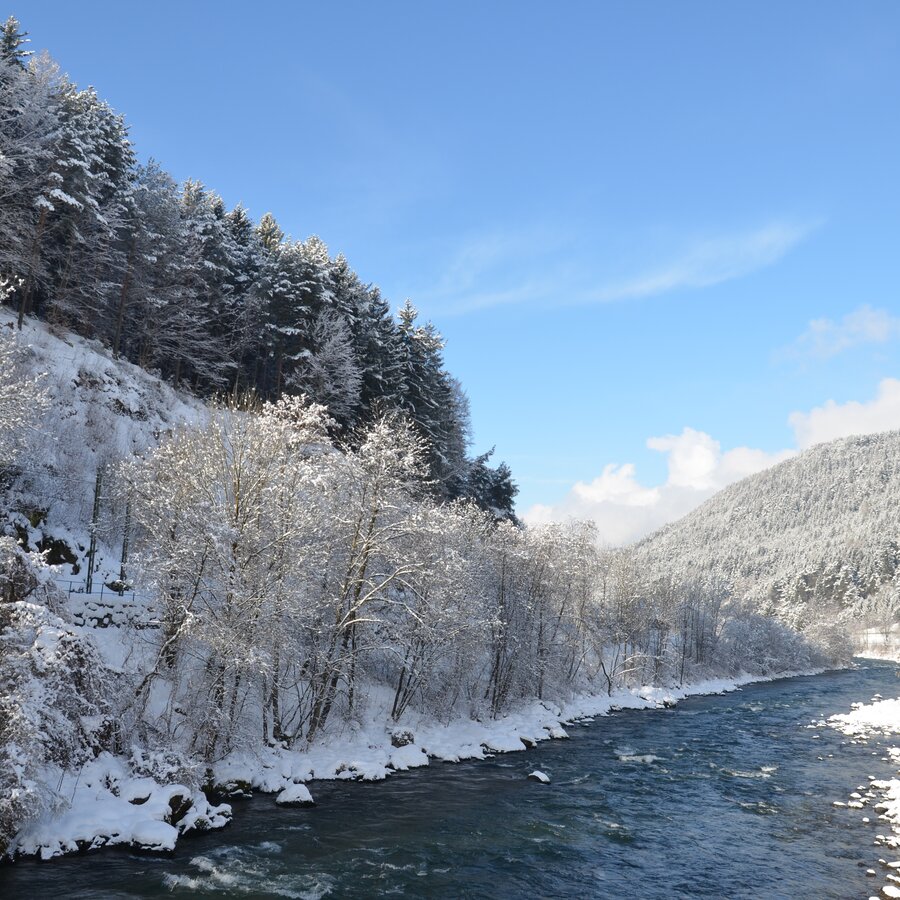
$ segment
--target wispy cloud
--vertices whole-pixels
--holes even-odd
[[[564,272],[561,263],[568,255],[569,238],[561,230],[553,231],[545,228],[523,227],[515,230],[490,232],[470,237],[458,247],[431,289],[414,293],[416,297],[440,308],[442,315],[462,314],[485,308],[545,302],[560,285],[571,281],[571,277]]]
[[[777,263],[822,223],[816,222],[801,224],[774,222],[753,231],[705,239],[695,243],[680,257],[663,266],[619,283],[602,287],[593,293],[593,299],[602,302],[642,298],[685,289],[702,289],[740,278]]]
[[[893,316],[888,311],[863,305],[837,321],[826,318],[812,320],[806,330],[789,346],[780,352],[779,357],[827,359],[859,346],[877,344],[885,344],[900,337],[900,317]]]
[[[416,293],[441,309],[441,315],[461,314],[498,306],[527,305],[536,307],[582,305],[633,300],[684,290],[703,289],[734,280],[775,264],[820,226],[821,221],[805,222],[774,221],[753,230],[707,237],[689,243],[679,251],[674,251],[667,263],[647,267],[644,271],[617,281],[588,271],[597,265],[595,256],[581,248],[576,241],[533,228],[507,234],[494,233],[471,240],[458,250],[431,291]]]

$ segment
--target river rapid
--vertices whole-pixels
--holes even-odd
[[[23,860],[0,869],[0,896],[12,898],[271,897],[296,898],[406,896],[410,897],[787,898],[865,898],[883,882],[865,875],[887,851],[872,842],[886,828],[869,806],[862,810],[833,807],[871,777],[886,778],[895,773],[879,743],[855,744],[831,728],[809,728],[811,721],[849,710],[853,702],[900,695],[897,665],[861,661],[856,669],[750,685],[735,693],[683,700],[675,709],[623,711],[569,728],[570,740],[545,742],[532,750],[457,764],[437,764],[376,783],[319,782],[312,785],[316,809],[278,809],[268,795],[235,804],[235,821],[227,830],[183,839],[171,856],[149,856],[118,848],[46,862]],[[551,776],[549,786],[526,779],[535,768]]]

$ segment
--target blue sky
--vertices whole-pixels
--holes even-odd
[[[156,158],[178,178],[197,177],[258,217],[269,209],[296,238],[317,233],[398,306],[408,295],[446,336],[448,367],[463,380],[472,402],[476,450],[495,444],[521,483],[520,509],[535,519],[572,513],[595,515],[609,541],[625,540],[681,512],[724,483],[818,439],[878,427],[900,427],[900,391],[890,379],[900,374],[900,116],[900,5],[893,2],[585,2],[553,7],[543,3],[106,3],[30,1],[13,11],[31,33],[34,49],[48,49],[79,85],[91,84],[128,118],[140,156]]]

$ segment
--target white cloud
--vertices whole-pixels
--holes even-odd
[[[855,347],[870,344],[883,344],[900,337],[900,319],[881,309],[875,309],[868,305],[864,305],[844,316],[839,322],[824,317],[810,321],[808,328],[793,344],[784,351],[785,356],[827,359]]]
[[[557,505],[534,505],[522,515],[530,525],[575,518],[595,520],[601,541],[613,545],[627,544],[688,513],[723,487],[747,476],[763,470],[815,444],[848,436],[900,429],[900,379],[886,378],[879,383],[875,397],[871,401],[838,403],[832,400],[807,412],[796,411],[789,415],[788,422],[794,432],[795,448],[772,453],[748,447],[739,447],[723,451],[719,442],[704,432],[685,427],[680,434],[652,437],[647,440],[647,447],[667,455],[667,478],[661,485],[646,485],[638,481],[634,464],[606,465],[600,476],[589,482],[577,482]]]
[[[589,482],[577,482],[561,503],[553,506],[535,505],[522,516],[528,523],[537,524],[569,518],[589,518],[596,522],[601,541],[614,545],[629,543],[665,524],[684,515],[727,484],[772,465],[791,455],[792,451],[770,454],[763,451],[742,447],[723,452],[719,443],[706,433],[686,427],[680,434],[649,438],[647,447],[668,454],[668,477],[662,485],[644,486],[636,479],[634,464],[607,465],[600,476]]]
[[[593,300],[608,301],[640,298],[688,288],[705,288],[743,277],[777,262],[819,226],[819,222],[800,224],[774,222],[757,230],[740,234],[722,236],[697,242],[682,256],[665,266],[620,283],[602,287],[593,293]]]
[[[839,404],[832,400],[807,412],[795,412],[790,415],[789,422],[794,431],[797,444],[802,450],[819,443],[851,435],[866,434],[895,429],[900,429],[900,380],[885,377],[879,384],[876,396],[873,400],[866,402],[851,401]]]

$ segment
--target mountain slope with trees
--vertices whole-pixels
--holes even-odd
[[[516,489],[507,465],[490,466],[490,453],[469,458],[470,424],[468,400],[459,382],[444,367],[442,337],[431,323],[420,324],[415,307],[407,300],[396,319],[377,287],[362,282],[343,255],[332,256],[320,238],[290,239],[269,212],[255,224],[241,204],[228,210],[221,197],[198,180],[178,184],[155,162],[139,163],[124,120],[91,88],[79,90],[47,55],[29,57],[26,35],[11,16],[0,29],[0,274],[11,288],[6,301],[16,310],[19,328],[29,314],[102,343],[112,352],[202,396],[252,392],[264,400],[299,394],[327,407],[335,429],[343,434],[389,410],[403,411],[427,442],[427,466],[423,474],[441,500],[469,497],[501,518],[512,518]]]
[[[693,572],[702,576],[719,575],[732,583],[736,592],[753,600],[764,613],[773,614],[794,625],[824,617],[900,618],[900,517],[900,431],[841,439],[813,447],[800,455],[729,486],[688,515],[643,540],[634,549],[635,562],[654,573]]]

